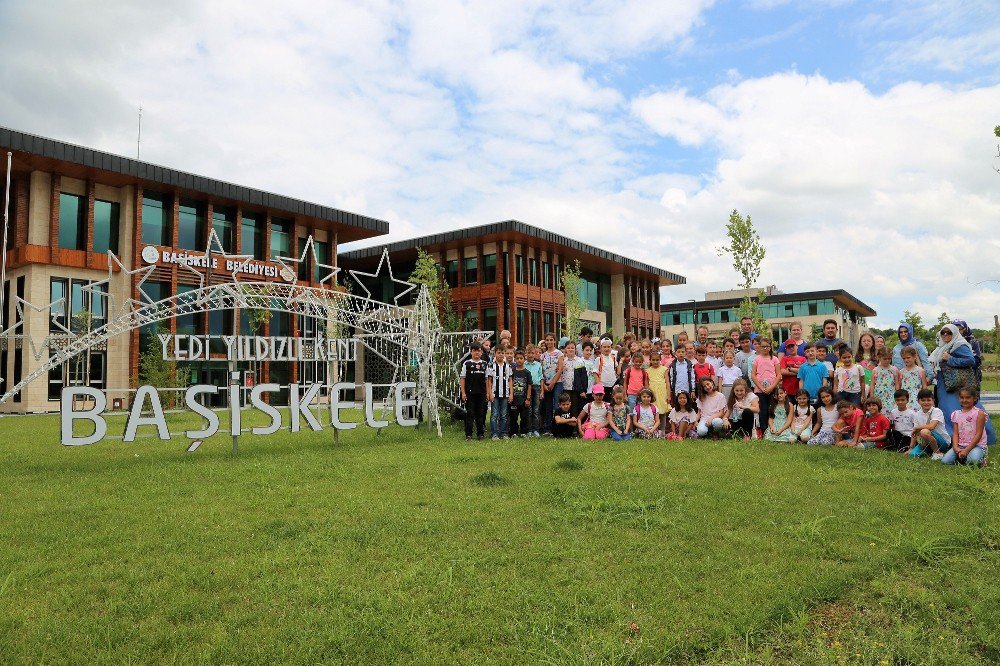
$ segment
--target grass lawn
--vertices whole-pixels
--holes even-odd
[[[748,663],[995,664],[1000,662],[1000,464],[983,469],[954,468],[886,453],[736,441],[622,443],[539,440],[468,443],[451,427],[442,441],[420,429],[354,430],[334,444],[331,431],[242,438],[239,456],[231,457],[229,438],[217,436],[189,455],[186,439],[113,441],[75,449],[60,447],[55,416],[0,418],[0,661],[14,663],[172,662],[531,663]],[[198,423],[191,415],[172,415],[173,432]]]

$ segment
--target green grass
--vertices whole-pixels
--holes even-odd
[[[55,417],[0,418],[0,661],[12,663],[176,662],[527,663],[749,663],[994,664],[1000,661],[1000,467],[995,459],[987,469],[955,468],[876,451],[831,450],[762,442],[634,442],[542,440],[467,443],[455,428],[441,441],[422,429],[346,432],[334,443],[331,431],[241,438],[239,456],[230,455],[230,438],[220,434],[189,455],[186,439],[113,441],[75,449],[60,447]],[[171,431],[198,425],[194,417],[171,415]]]

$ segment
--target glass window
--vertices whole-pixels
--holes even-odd
[[[220,243],[223,251],[228,253],[233,251],[233,223],[234,211],[228,207],[213,208],[212,217],[212,227],[218,237]]]
[[[509,259],[509,253],[505,252],[502,255],[503,268],[504,274],[504,284],[508,286],[511,284],[510,266]],[[505,320],[509,323],[511,320],[509,308],[507,309]]]
[[[515,255],[515,280],[517,283],[524,284],[524,261],[522,255]]]
[[[99,285],[88,292],[88,297],[91,315],[91,326],[93,330],[107,324],[107,296],[108,284]]]
[[[270,244],[270,257],[273,259],[277,257],[290,257],[290,253],[291,249],[290,244],[291,233],[293,225],[291,220],[284,220],[275,218],[271,221]]]
[[[517,308],[517,338],[519,346],[525,346],[525,341],[537,342],[537,338],[531,340],[528,334],[527,325],[527,311],[523,308]]]
[[[0,326],[0,330],[7,330],[9,327],[9,315],[11,307],[10,292],[10,280],[5,280],[3,284],[3,301],[2,326]],[[2,383],[0,383],[0,387],[2,387]]]
[[[312,262],[312,252],[306,252],[302,260],[298,262],[298,279],[305,282],[310,280],[310,265]],[[307,238],[299,237],[295,252],[296,257],[303,256],[303,252]]]
[[[543,320],[544,332],[554,331],[553,326],[553,313],[545,312],[543,315]]]
[[[554,264],[553,269],[553,288],[558,290],[562,290],[561,277],[561,272],[559,264]]]
[[[59,400],[61,396],[61,391],[63,387],[63,368],[64,364],[59,364],[49,369],[48,374],[48,400]]]
[[[264,259],[264,219],[263,215],[257,214],[244,214],[241,223],[241,254],[248,254],[257,259]]]
[[[534,258],[529,258],[529,284],[532,286],[538,286],[538,261]]]
[[[159,341],[154,336],[158,333],[168,332],[169,322],[154,322],[149,324],[144,325],[140,328],[139,345],[140,354],[144,353],[151,345],[159,345]],[[170,294],[170,287],[169,283],[163,282],[158,282],[148,281],[142,284],[142,291],[149,296],[152,302],[158,302]]]
[[[50,281],[50,303],[55,303],[58,299],[63,299],[62,303],[56,306],[52,306],[50,310],[49,332],[63,332],[63,327],[69,328],[67,325],[68,295],[67,291],[68,283],[67,279],[53,278]]]
[[[482,321],[483,325],[483,330],[495,333],[497,333],[497,308],[483,308],[483,317]]]
[[[85,249],[86,233],[86,199],[81,196],[60,192],[59,212],[58,247],[68,249]]]
[[[117,254],[119,250],[119,203],[95,200],[94,207],[94,224],[93,251],[103,253],[111,251]]]
[[[274,312],[269,321],[269,334],[272,336],[284,336],[286,337],[291,335],[291,314],[284,312]]]
[[[178,246],[183,249],[196,250],[204,250],[206,243],[205,220],[205,207],[203,203],[193,200],[183,199],[179,202],[178,221]]]
[[[213,336],[233,335],[233,310],[216,310],[209,312],[209,334]],[[224,340],[220,338],[210,340],[209,349],[211,354],[225,354],[227,350]]]
[[[532,310],[530,314],[531,328],[531,339],[536,341],[541,338],[540,321],[540,312]]]
[[[142,203],[142,242],[146,244],[169,246],[171,242],[170,225],[170,196],[153,193],[144,193]]]
[[[453,288],[458,287],[458,260],[447,260],[445,266],[445,279],[449,287]]]
[[[465,285],[474,285],[478,284],[478,257],[468,257],[463,259],[463,281]]]
[[[497,254],[490,254],[483,257],[483,271],[482,282],[486,284],[496,283],[496,278]]]
[[[318,282],[330,274],[330,269],[324,268],[318,264],[330,265],[330,246],[328,242],[314,241],[316,264],[314,268],[314,281]]]
[[[175,318],[176,324],[176,333],[179,335],[198,335],[202,333],[203,329],[203,313],[191,313],[187,314],[179,315]],[[196,290],[195,286],[178,284],[177,291],[179,298],[177,303],[183,307],[183,304],[191,302],[190,299],[184,297],[184,295]]]
[[[550,266],[548,262],[542,262],[541,275],[543,288],[551,288],[551,277]]]

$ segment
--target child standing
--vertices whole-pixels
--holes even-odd
[[[507,358],[510,349],[498,348],[495,355],[495,360],[490,364],[487,374],[487,398],[491,406],[491,413],[490,417],[492,440],[509,439],[507,419],[512,391],[511,381],[513,369]]]
[[[649,387],[654,395],[654,400],[661,423],[657,424],[662,434],[666,435],[666,423],[667,415],[670,409],[670,398],[667,386],[667,368],[661,364],[661,355],[654,350],[650,356],[650,367],[646,370],[649,382]]]
[[[832,379],[834,375],[834,363],[830,360],[832,357],[826,344],[822,343],[816,343],[817,359],[824,364],[827,369],[829,378],[830,378],[832,384]]]
[[[789,394],[781,386],[777,391],[776,399],[772,401],[771,409],[768,420],[768,426],[765,439],[772,441],[790,441],[792,437],[791,432],[793,408]],[[787,348],[786,357],[790,354],[795,354],[795,351]]]
[[[563,373],[563,353],[556,346],[556,340],[553,333],[547,333],[544,339],[546,350],[542,353],[540,358],[543,374],[543,386],[542,395],[541,414],[543,431],[547,433],[551,432],[553,415],[558,406],[558,399],[562,393],[561,377]]]
[[[895,392],[900,388],[899,373],[898,369],[891,365],[891,352],[884,347],[875,353],[878,364],[872,372],[871,380],[872,394],[880,400],[884,406],[890,404],[894,399]]]
[[[563,392],[559,395],[556,412],[553,415],[553,420],[552,433],[555,438],[574,438],[578,431],[578,421],[576,416],[571,412],[571,395],[567,392]]]
[[[760,406],[758,397],[749,391],[749,385],[741,378],[734,383],[731,394],[727,402],[729,414],[728,421],[724,424],[732,436],[748,439],[754,434],[754,417],[759,414]]]
[[[531,381],[528,433],[533,437],[540,437],[541,421],[540,409],[543,375],[542,365],[538,359],[538,347],[530,343],[525,350],[526,356],[525,369],[530,373]]]
[[[704,379],[701,383],[702,396],[697,401],[700,418],[696,433],[701,437],[707,436],[711,430],[714,439],[718,439],[719,435],[725,428],[725,420],[728,415],[728,405],[724,396],[716,388],[715,382],[711,379]]]
[[[487,392],[487,376],[488,364],[482,358],[482,345],[475,341],[470,347],[470,358],[463,361],[462,368],[460,372],[460,390],[461,398],[466,407],[465,427],[466,441],[471,440],[474,426],[478,440],[482,440],[484,436]]]
[[[525,367],[525,352],[521,348],[514,352],[515,365],[511,377],[511,398],[509,424],[509,432],[511,437],[525,437],[529,436],[531,425],[529,415],[532,399],[532,375]]]
[[[927,387],[927,376],[923,367],[917,364],[918,356],[917,350],[912,346],[908,346],[903,348],[901,355],[904,365],[903,369],[899,371],[900,379],[900,388],[907,391],[909,395],[909,404],[912,410],[918,408],[918,397],[919,391]]]
[[[715,366],[707,361],[707,348],[699,346],[694,351],[697,361],[693,367],[696,384],[699,388],[703,379],[711,379],[717,386],[719,383],[716,376]]]
[[[912,448],[912,434],[915,420],[917,413],[908,407],[908,393],[900,388],[894,395],[895,407],[888,413],[888,418],[892,425],[892,430],[889,434],[888,441],[886,446],[889,450],[909,452]]]
[[[728,400],[731,393],[732,386],[736,380],[743,378],[743,372],[735,365],[735,353],[731,351],[725,351],[723,357],[723,365],[719,373],[719,378],[722,385],[722,391]]]
[[[755,354],[751,347],[751,339],[750,335],[744,333],[739,336],[738,340],[739,350],[735,355],[735,363],[740,369],[745,379],[750,382],[750,364]]]
[[[631,424],[630,411],[627,404],[624,390],[620,386],[615,388],[612,398],[613,403],[611,408],[610,433],[613,440],[618,441],[631,440]]]
[[[670,341],[666,339],[661,341],[661,365],[664,367],[669,368],[674,360],[672,349],[672,345]]]
[[[707,342],[707,349],[706,362],[712,364],[715,370],[716,377],[719,377],[719,371],[723,364],[723,359],[717,343],[713,339]]]
[[[669,390],[670,394],[674,395],[678,392],[694,393],[696,386],[693,367],[693,363],[687,360],[685,347],[678,345],[675,358],[668,370]]]
[[[595,371],[597,367],[597,359],[594,353],[594,346],[592,342],[588,341],[581,344],[582,355],[587,377],[587,384],[585,402],[589,402],[592,398],[593,391],[593,387],[595,383]]]
[[[796,395],[794,410],[792,414],[790,432],[791,441],[800,441],[804,443],[808,442],[811,436],[813,421],[815,414],[815,409],[812,405],[812,400],[808,392],[801,390]]]
[[[813,434],[807,442],[808,445],[818,445],[829,446],[834,444],[836,436],[833,428],[838,420],[838,412],[833,393],[831,389],[825,386],[818,390],[818,398],[821,406],[816,410],[816,425]]]
[[[950,446],[948,435],[942,410],[934,405],[934,392],[930,389],[922,389],[917,396],[920,407],[914,419],[914,427],[911,435],[912,445],[909,455],[918,456],[930,451],[934,460],[941,460]]]
[[[784,353],[780,360],[781,383],[786,395],[791,396],[796,394],[799,389],[799,382],[798,371],[800,366],[806,362],[806,358],[798,354],[797,349],[797,343],[792,338],[785,342]]]
[[[604,439],[608,437],[610,416],[608,406],[604,401],[604,390],[602,385],[595,385],[593,395],[593,401],[586,404],[579,415],[579,430],[583,439]]]
[[[778,377],[780,373],[780,362],[772,353],[772,344],[770,340],[758,338],[758,351],[752,365],[752,384],[760,402],[761,413],[768,414],[770,410],[770,404],[772,397],[778,386]]]
[[[985,428],[988,417],[985,411],[976,406],[979,396],[978,392],[967,388],[959,389],[959,401],[962,409],[953,411],[951,418],[953,425],[952,448],[942,457],[942,463],[949,464],[963,463],[977,465],[983,465],[987,454],[987,437]]]
[[[817,359],[817,349],[814,343],[810,342],[805,344],[806,362],[798,367],[798,391],[806,391],[810,397],[810,402],[818,405],[818,391],[825,386],[829,376],[826,366]]]
[[[614,388],[617,378],[616,367],[616,361],[612,352],[612,341],[606,338],[601,340],[600,349],[600,354],[597,360],[594,370],[594,384],[601,384],[604,388],[606,394]]]
[[[841,366],[836,368],[834,375],[834,390],[839,400],[847,400],[859,408],[862,403],[862,399],[865,388],[864,373],[860,367],[854,364],[854,357],[850,350],[845,347],[840,352]]]
[[[861,427],[856,438],[856,446],[863,449],[872,448],[886,448],[890,422],[888,418],[882,413],[882,404],[877,398],[871,397],[865,400],[865,415],[862,420]]]
[[[586,386],[587,382],[585,366],[582,359],[576,356],[576,343],[572,341],[566,341],[563,347],[562,372],[560,379],[562,390],[571,394],[571,408],[574,414],[578,414],[583,400],[586,396]]]
[[[632,417],[633,431],[636,437],[642,439],[655,439],[660,436],[658,412],[653,402],[653,392],[648,388],[642,388],[638,394],[639,402],[635,405]]]
[[[639,353],[634,353],[631,359],[632,363],[625,371],[623,375],[623,384],[626,390],[627,399],[630,409],[633,409],[637,404],[640,392],[649,386],[649,376],[647,371],[643,367],[643,356]]]

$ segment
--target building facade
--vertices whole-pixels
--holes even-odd
[[[839,336],[855,348],[860,335],[868,328],[866,318],[877,315],[872,308],[844,290],[789,293],[783,293],[769,286],[759,307],[770,325],[772,339],[780,342],[788,338],[791,324],[797,322],[802,323],[804,335],[809,338],[813,324],[822,327],[824,321],[831,319],[837,322]],[[708,292],[705,300],[665,304],[661,305],[661,333],[675,342],[680,331],[686,331],[693,338],[698,326],[708,326],[710,338],[726,337],[732,329],[739,327],[738,306],[746,294],[742,291]]]
[[[247,269],[255,280],[291,280],[314,287],[332,288],[317,264],[336,265],[338,244],[388,233],[383,221],[0,127],[0,151],[13,153],[6,278],[3,284],[3,331],[21,321],[20,338],[12,334],[0,339],[0,388],[8,389],[46,361],[50,352],[69,338],[65,330],[95,329],[108,321],[110,307],[129,298],[140,300],[138,267],[154,267],[140,288],[153,301],[195,289],[199,278],[182,265],[203,257],[213,230],[219,241],[216,264],[209,272],[222,280],[233,272],[224,255],[253,255]],[[56,411],[62,386],[86,383],[128,403],[128,391],[140,375],[140,355],[151,345],[159,345],[155,334],[307,336],[318,325],[308,318],[275,312],[256,330],[245,312],[227,310],[182,316],[119,335],[81,359],[51,370],[1,406],[0,412]],[[241,369],[228,362],[223,349],[212,348],[209,359],[172,367],[174,387],[195,383],[226,384],[229,370]],[[309,381],[320,366],[291,361],[265,363],[255,369],[263,382]],[[308,236],[314,238],[315,252],[307,252],[294,277],[275,261],[275,257],[300,257]],[[119,257],[125,271],[113,264],[109,281],[109,249]],[[19,306],[18,298],[36,307]]]
[[[343,267],[373,272],[377,268],[384,249],[388,250],[395,277],[406,279],[414,269],[418,248],[422,248],[438,262],[449,287],[453,307],[463,320],[465,327],[495,332],[507,328],[518,345],[536,342],[548,332],[559,331],[565,314],[565,301],[561,279],[563,268],[579,260],[583,280],[582,291],[585,309],[580,319],[598,333],[611,331],[620,336],[626,329],[642,337],[658,335],[660,323],[659,304],[659,287],[684,283],[685,277],[513,220],[406,240],[388,245],[341,252],[339,260]]]

